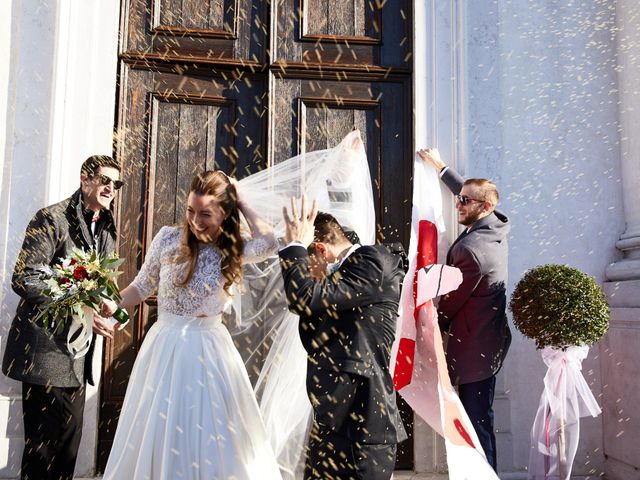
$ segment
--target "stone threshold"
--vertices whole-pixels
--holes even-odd
[[[448,480],[448,474],[418,473],[407,471],[396,471],[392,480]],[[500,473],[500,480],[526,480],[527,476],[526,472],[507,472],[503,473]],[[600,477],[592,476],[572,476],[572,480],[595,480]],[[102,477],[76,477],[75,480],[101,480]],[[480,479],[473,479],[476,480],[482,480]]]
[[[448,480],[448,474],[421,473],[418,473],[407,471],[399,471],[395,472],[392,480]],[[501,476],[501,480],[526,480],[526,474],[506,474],[505,476]],[[99,480],[103,477],[78,477],[74,480]]]

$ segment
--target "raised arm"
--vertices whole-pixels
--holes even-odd
[[[245,219],[249,227],[251,234],[251,238],[247,240],[243,253],[243,263],[249,263],[258,262],[275,253],[278,245],[273,229],[255,210],[248,205],[236,180],[232,178],[232,182],[236,189],[238,207]]]
[[[306,198],[302,197],[299,214],[296,200],[291,198],[291,216],[286,208],[282,209],[286,229],[285,240],[289,245],[280,251],[281,268],[290,311],[302,315],[317,314],[331,310],[348,309],[373,301],[380,291],[384,273],[384,266],[371,247],[361,247],[346,259],[338,271],[321,281],[315,281],[309,272],[309,258],[306,250],[314,238],[314,223],[317,213],[317,203],[313,200],[311,209],[307,211]]]
[[[273,228],[265,221],[248,205],[244,196],[241,188],[236,180],[232,178],[232,182],[236,190],[238,208],[245,218],[250,229],[252,237],[273,235]]]
[[[346,259],[342,267],[335,273],[320,281],[314,281],[309,270],[309,260],[306,248],[299,245],[292,245],[280,251],[281,266],[290,312],[300,315],[314,315],[326,313],[332,310],[349,310],[361,305],[372,303],[380,293],[384,272],[384,267],[381,261],[370,247],[361,247],[354,253]]]
[[[445,164],[436,148],[425,148],[427,149],[422,149],[417,152],[421,159],[437,171],[441,179],[452,193],[455,195],[459,194],[462,189],[465,180],[453,169]]]

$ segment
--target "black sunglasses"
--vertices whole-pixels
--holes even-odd
[[[483,203],[484,201],[482,200],[471,198],[465,195],[456,195],[456,200],[463,206],[468,204],[472,202],[478,202]]]
[[[113,189],[118,190],[124,186],[124,182],[120,180],[114,180],[108,176],[103,174],[97,174],[92,177],[98,179],[99,183],[104,186],[109,185],[112,181],[113,183]]]

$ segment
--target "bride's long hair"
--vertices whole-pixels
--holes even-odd
[[[234,284],[242,281],[242,256],[244,241],[241,235],[239,209],[238,209],[236,188],[230,181],[229,177],[221,171],[206,171],[193,178],[189,192],[202,196],[211,195],[215,197],[224,213],[225,217],[220,227],[220,231],[215,243],[221,254],[221,270],[225,280],[223,287],[226,293],[230,295],[230,287]],[[186,287],[193,276],[201,245],[193,233],[187,220],[185,219],[182,226],[183,233],[176,262],[188,264],[186,274],[182,281],[176,284],[180,287]]]

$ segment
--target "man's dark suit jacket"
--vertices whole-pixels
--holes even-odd
[[[69,199],[39,210],[28,225],[22,248],[17,259],[12,280],[12,288],[21,298],[8,334],[2,366],[2,371],[6,376],[24,382],[40,385],[50,385],[56,387],[79,387],[86,381],[93,384],[99,373],[91,370],[95,339],[95,334],[90,350],[84,357],[73,359],[66,346],[67,329],[56,335],[34,320],[40,312],[39,307],[50,300],[42,294],[44,286],[36,269],[43,265],[54,265],[70,254],[73,247],[87,250],[97,242],[98,251],[104,254],[114,252],[116,243],[116,227],[110,211],[104,209],[96,238],[91,235],[82,206],[81,190],[77,190]]]
[[[446,356],[452,384],[464,384],[484,380],[496,374],[501,367],[511,342],[511,335],[506,314],[506,293],[508,254],[507,236],[510,229],[510,222],[504,214],[496,210],[492,214],[474,223],[468,232],[461,234],[452,245],[447,254],[447,263],[460,269],[464,278],[458,289],[440,299],[438,308],[440,328],[448,334]],[[442,180],[454,194],[459,194],[463,185],[463,178],[449,167],[442,176]]]
[[[406,435],[397,409],[396,398],[389,369],[390,353],[395,333],[400,288],[403,275],[400,256],[391,254],[384,246],[361,246],[347,257],[338,270],[319,283],[309,275],[307,250],[295,244],[280,251],[282,272],[290,311],[300,316],[299,333],[308,355],[307,376],[307,391],[314,410],[315,422],[355,441],[375,444],[396,443],[405,439]]]

